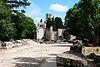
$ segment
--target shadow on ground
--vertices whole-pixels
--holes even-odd
[[[56,67],[56,62],[55,62],[54,58],[46,57],[39,57],[35,58],[29,57],[17,57],[19,58],[14,58],[15,61],[16,59],[15,67]]]
[[[89,59],[87,60],[89,65],[89,66],[94,67],[100,67],[100,55],[96,55],[95,53],[92,53],[89,55],[85,57]]]
[[[39,57],[35,58],[29,57],[19,57],[17,58],[13,58],[18,62],[15,63],[15,67],[38,67],[43,63],[44,63],[46,58],[44,57]]]
[[[53,45],[56,47],[70,47],[72,45],[64,45],[60,44],[62,45]]]

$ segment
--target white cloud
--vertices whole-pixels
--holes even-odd
[[[51,4],[49,8],[52,10],[60,12],[64,12],[68,11],[68,7],[67,7],[63,5],[59,4],[55,3],[57,4]]]
[[[37,19],[35,20],[39,22],[41,18],[39,17],[34,18]]]

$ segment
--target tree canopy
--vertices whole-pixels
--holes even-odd
[[[59,29],[63,29],[63,23],[61,18],[60,17],[56,17],[55,20],[56,28]]]
[[[19,12],[18,8],[21,7],[25,7],[30,5],[31,4],[27,1],[29,0],[0,0],[0,40],[5,41],[9,40],[13,38],[14,39],[28,38],[32,38],[34,34],[34,32],[36,29],[36,27],[34,23],[34,20],[29,17],[25,16],[24,12],[26,12],[24,10],[20,10]]]
[[[65,28],[67,28],[71,35],[72,34],[78,36],[76,37],[81,37],[82,39],[87,38],[85,39],[89,39],[89,41],[94,42],[95,40],[96,32],[94,31],[99,31],[100,27],[98,30],[95,28],[98,28],[98,24],[100,23],[99,21],[100,15],[99,11],[100,13],[100,1],[98,0],[80,0],[78,3],[73,6],[73,8],[70,8],[66,14],[65,19],[65,25],[64,23]]]
[[[52,26],[54,31],[57,31],[59,29],[63,29],[64,26],[63,25],[62,19],[59,17],[54,17],[56,18],[52,17],[54,18],[49,19],[51,18],[48,18],[46,25],[47,28],[50,28]]]

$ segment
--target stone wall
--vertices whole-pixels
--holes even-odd
[[[20,40],[10,41],[3,42],[0,47],[4,49],[7,49],[16,47],[24,45],[28,45],[33,44],[34,41],[30,39],[24,39]]]
[[[41,40],[44,36],[45,29],[44,29],[41,27],[37,29],[37,40]]]
[[[83,47],[82,50],[82,54],[87,55],[91,55],[89,54],[93,53],[97,55],[100,55],[100,47]]]
[[[45,31],[44,38],[45,42],[46,41],[50,40],[51,34],[51,33],[47,28]]]
[[[58,55],[56,60],[57,66],[58,67],[86,67],[88,65],[86,60],[85,60],[83,56],[75,54],[76,53],[65,53]]]
[[[51,38],[49,38],[53,41],[57,41],[57,31],[52,31],[51,34]]]

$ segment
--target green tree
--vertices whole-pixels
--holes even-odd
[[[72,7],[74,8],[69,9],[66,15],[65,20],[65,27],[68,28],[69,32],[72,34],[78,36],[76,37],[81,37],[82,39],[87,38],[85,39],[90,39],[88,40],[92,42],[93,41],[94,41],[95,34],[94,36],[95,32],[94,31],[94,27],[95,13],[95,8],[93,4],[92,5],[92,0],[82,0],[80,1],[76,4]]]
[[[63,29],[63,23],[61,18],[60,17],[56,17],[55,20],[56,29],[58,30],[59,29]]]
[[[54,18],[48,18],[46,25],[46,29],[47,27],[49,30],[52,25],[54,31],[58,31],[56,30],[64,28],[62,20],[60,17],[55,17],[57,18],[52,17]]]
[[[33,38],[34,32],[35,32],[36,28],[35,24],[34,24],[34,20],[29,17],[28,17],[21,13],[18,14],[13,16],[13,18],[16,17],[16,19],[15,20],[17,20],[17,21],[15,22],[15,28],[16,28],[16,39],[21,39],[21,38]],[[17,16],[18,15],[18,16]],[[17,19],[18,19],[18,20]],[[14,21],[14,20],[13,20]]]
[[[95,37],[96,43],[98,46],[100,43],[100,36],[99,38],[100,34],[100,0],[93,0],[92,2],[95,8],[95,19],[94,26],[95,30],[94,28],[95,33]],[[96,41],[99,40],[98,42]]]
[[[46,28],[50,29],[50,28],[53,24],[51,19],[49,17],[46,24]]]
[[[24,10],[19,10],[21,11],[18,10],[20,6],[21,7],[25,7],[30,5],[31,4],[27,1],[29,0],[0,0],[0,40],[4,41],[7,40],[11,39],[12,38],[18,39],[25,38],[31,38],[35,37],[33,36],[36,29],[36,27],[34,23],[33,19],[31,19],[31,18],[24,15],[25,10],[24,12]]]
[[[28,0],[4,0],[6,4],[12,11],[12,12],[16,13],[19,12],[19,11],[19,10],[16,10],[17,9],[19,9],[21,7],[27,8],[25,7],[28,6],[32,3],[28,2]],[[26,12],[24,10],[20,10],[20,11],[21,12],[24,13]],[[16,9],[14,10],[15,7]]]
[[[39,21],[42,22],[42,19]]]
[[[22,35],[21,33],[22,37],[23,38],[34,38],[34,34],[35,34],[36,27],[34,23],[33,19],[32,19],[29,17],[25,17],[24,20],[21,25],[22,25],[23,30],[22,31]]]
[[[0,40],[5,41],[10,39],[14,37],[15,33],[13,25],[11,22],[11,18],[10,13],[11,15],[10,11],[11,12],[9,8],[8,8],[3,0],[1,0],[0,3]]]
[[[52,21],[53,25],[52,23],[53,28],[53,31],[57,31],[56,23],[55,22],[55,18],[53,16]]]

